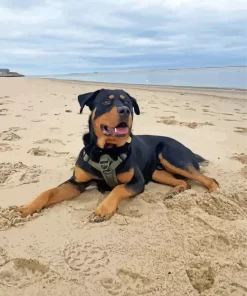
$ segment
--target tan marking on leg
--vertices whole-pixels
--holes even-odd
[[[40,211],[44,208],[49,206],[63,201],[72,199],[80,195],[81,193],[75,186],[69,183],[65,183],[58,187],[51,189],[48,190],[42,193],[35,199],[26,205],[21,207],[16,208],[16,211],[20,212],[23,217],[34,214],[35,212],[39,212]]]
[[[118,181],[121,183],[125,184],[129,182],[130,182],[130,181],[133,177],[134,173],[134,169],[132,168],[131,167],[130,171],[129,171],[122,173],[118,174],[117,177]]]
[[[106,198],[105,200],[101,202],[90,219],[90,222],[101,222],[105,220],[108,220],[116,211],[120,202],[125,199],[132,197],[136,195],[134,191],[131,190],[126,188],[124,184],[123,184],[116,186]]]
[[[209,191],[210,192],[216,191],[218,185],[215,180],[204,175],[195,169],[192,165],[188,167],[188,171],[176,167],[171,164],[166,160],[163,158],[161,154],[160,153],[159,158],[160,160],[165,169],[170,172],[174,174],[177,174],[193,180],[195,180],[203,184]]]
[[[169,172],[156,170],[153,174],[152,177],[153,180],[161,184],[164,184],[174,186],[166,195],[166,198],[170,198],[181,192],[185,191],[186,189],[190,189],[191,187],[187,182],[183,180],[177,179],[170,173]]]
[[[177,179],[170,173],[165,171],[164,171],[155,170],[152,176],[152,179],[157,182],[163,184],[165,184],[170,185],[175,187],[176,186],[183,186],[185,191],[186,188],[187,190],[189,186],[188,183],[183,180]]]

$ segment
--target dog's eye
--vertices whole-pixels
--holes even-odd
[[[130,102],[127,100],[125,100],[124,103],[125,105],[129,105]]]
[[[104,105],[108,105],[112,102],[108,99],[106,99],[102,101],[102,104]]]

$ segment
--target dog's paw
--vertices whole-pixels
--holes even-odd
[[[36,210],[28,206],[19,206],[21,207],[17,207],[13,208],[15,211],[20,213],[21,217],[24,217],[22,218],[29,216],[29,215],[33,215],[36,211]]]
[[[171,199],[180,193],[179,191],[170,191],[165,195],[164,200]]]
[[[104,217],[99,216],[94,213],[92,213],[89,217],[89,222],[92,223],[98,223],[108,220]]]
[[[212,177],[212,181],[209,187],[208,188],[209,192],[211,193],[212,192],[216,192],[219,188],[220,186],[218,182],[213,178]]]
[[[114,215],[117,210],[117,206],[116,203],[111,201],[107,199],[106,199],[102,202],[101,202],[93,214],[89,217],[89,221],[92,222],[100,222],[108,220]]]
[[[191,185],[187,182],[182,182],[184,183],[173,188],[165,195],[164,200],[168,199],[172,199],[175,196],[184,191],[188,189],[191,189]]]

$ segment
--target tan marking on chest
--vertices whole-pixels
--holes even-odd
[[[96,177],[91,174],[88,173],[82,169],[77,166],[74,167],[75,181],[78,182],[87,182],[93,179],[96,179]]]

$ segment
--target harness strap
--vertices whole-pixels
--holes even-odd
[[[103,154],[100,158],[100,159],[99,163],[92,161],[86,153],[85,153],[83,157],[83,160],[96,169],[101,172],[102,175],[107,184],[112,188],[119,184],[116,173],[116,168],[126,159],[127,155],[128,154],[121,154],[118,158],[117,160],[113,160],[108,154]]]

